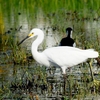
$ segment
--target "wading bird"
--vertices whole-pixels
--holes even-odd
[[[66,28],[67,37],[63,38],[62,39],[60,42],[60,46],[70,46],[75,47],[76,45],[74,39],[72,39],[72,35],[73,29],[71,27],[67,27],[69,28]]]
[[[86,61],[89,58],[97,58],[99,55],[97,51],[95,51],[92,49],[83,50],[78,48],[67,46],[61,46],[48,48],[46,49],[42,52],[38,52],[38,47],[42,42],[44,38],[44,34],[43,31],[37,28],[33,28],[35,29],[32,29],[27,37],[21,41],[18,45],[19,45],[27,39],[29,38],[33,38],[33,37],[37,36],[36,40],[32,43],[31,50],[33,57],[37,62],[48,67],[50,67],[52,65],[56,67],[60,67],[62,69],[62,73],[64,76],[64,83],[66,80],[66,76],[65,78],[66,73],[66,69],[69,67],[71,67]],[[65,90],[64,91],[65,93]]]

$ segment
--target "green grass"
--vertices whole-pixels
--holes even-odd
[[[70,12],[68,11],[75,12],[73,11],[80,13],[79,16],[80,17],[88,17],[88,13],[94,11],[96,12],[99,17],[100,15],[100,10],[99,12],[100,6],[100,1],[98,0],[97,1],[93,0],[90,1],[86,0],[69,0],[71,1],[67,0],[60,1],[58,0],[50,0],[52,1],[46,0],[20,0],[21,1],[13,0],[2,0],[0,1],[2,5],[1,4],[1,8],[4,18],[4,20],[8,20],[8,23],[12,24],[12,19],[14,16],[14,20],[18,20],[18,13],[20,12],[23,16],[27,17],[28,22],[31,18],[32,23],[33,22],[36,16],[40,9],[43,11],[45,16],[48,14],[57,13],[58,17],[61,13],[59,12],[62,10],[64,10],[65,13]],[[95,15],[96,14],[92,15],[95,16]]]

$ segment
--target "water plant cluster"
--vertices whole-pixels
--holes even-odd
[[[31,55],[31,52],[26,49],[26,45],[22,47],[17,45],[20,40],[20,36],[17,35],[24,34],[29,31],[34,27],[38,27],[42,20],[42,23],[39,28],[42,28],[47,36],[49,36],[49,31],[51,28],[52,34],[51,38],[52,37],[54,37],[56,42],[58,43],[54,45],[59,45],[59,40],[56,36],[55,33],[57,33],[61,39],[65,34],[65,29],[70,26],[74,29],[73,37],[76,42],[77,47],[85,49],[88,48],[93,48],[99,52],[100,54],[100,36],[99,32],[100,32],[99,28],[100,18],[100,0],[61,0],[63,1],[57,0],[50,0],[52,1],[46,0],[11,0],[0,0],[0,56],[0,80],[1,78],[0,87],[0,99],[20,99],[22,100],[23,98],[32,100],[34,99],[38,100],[42,98],[43,98],[43,100],[46,98],[55,100],[59,98],[63,100],[69,100],[76,99],[81,100],[81,98],[86,98],[88,97],[93,99],[91,95],[96,95],[96,96],[100,94],[100,71],[97,72],[99,73],[92,73],[92,75],[91,75],[89,70],[90,66],[95,65],[95,66],[100,66],[100,60],[98,57],[97,59],[97,63],[92,62],[92,65],[90,64],[91,60],[86,63],[78,66],[71,72],[67,71],[67,76],[68,80],[66,82],[66,96],[63,96],[63,79],[60,74],[59,80],[54,73],[56,73],[54,69],[46,69],[43,65],[43,67],[34,62],[34,60]],[[5,70],[4,70],[6,66],[2,66],[5,64],[8,65],[13,63],[13,67],[9,67]],[[44,41],[43,49],[46,49],[45,45],[46,43]],[[7,79],[7,76],[11,77],[11,80]],[[6,71],[9,69],[11,71]],[[98,68],[99,71],[99,67]]]

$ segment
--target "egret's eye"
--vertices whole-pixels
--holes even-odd
[[[33,31],[32,34],[31,32],[28,36],[30,37],[34,35]]]

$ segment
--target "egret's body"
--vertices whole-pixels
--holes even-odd
[[[99,54],[97,54],[99,53],[93,50],[94,49],[83,50],[73,47],[64,46],[54,47],[53,47],[46,49],[42,52],[38,52],[38,50],[37,50],[39,45],[40,45],[44,38],[44,34],[42,30],[36,28],[32,30],[31,30],[30,34],[23,40],[18,44],[20,44],[25,40],[28,38],[33,38],[31,37],[37,36],[36,40],[32,43],[32,47],[31,48],[32,54],[35,60],[39,63],[48,67],[50,67],[52,65],[56,67],[61,67],[63,74],[67,73],[66,72],[66,68],[70,67],[69,66],[71,67],[75,65],[79,64],[85,61],[89,58],[97,58]]]
[[[60,42],[60,46],[68,46],[75,47],[76,45],[74,39],[72,39],[72,35],[73,29],[70,27],[69,27],[65,29],[67,30],[66,31],[67,37],[62,38]]]

